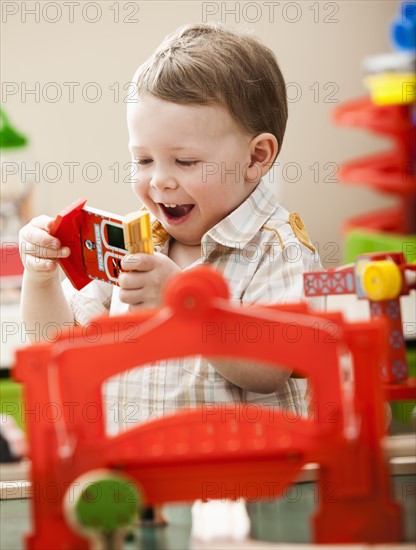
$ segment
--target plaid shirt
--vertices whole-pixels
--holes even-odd
[[[197,265],[208,264],[223,274],[230,288],[231,300],[243,304],[258,304],[289,303],[303,299],[303,272],[321,269],[319,257],[304,231],[302,222],[297,214],[290,214],[278,203],[276,197],[261,181],[251,195],[234,211],[205,234],[201,243],[201,257],[186,269],[191,269]],[[111,434],[118,433],[139,422],[173,412],[180,408],[191,407],[205,403],[244,402],[254,404],[265,404],[295,411],[299,414],[306,415],[306,380],[291,378],[276,391],[270,394],[262,394],[244,390],[223,378],[204,357],[190,357],[181,359],[162,361],[150,366],[129,370],[112,378],[105,384],[103,396],[107,413],[107,431]],[[67,280],[63,282],[65,292],[74,312],[76,322],[83,325],[110,309],[110,315],[118,315],[127,312],[128,306],[119,301],[119,288],[96,280],[80,291],[76,291]],[[156,250],[164,254],[168,253],[170,237],[158,221],[153,220],[153,232]],[[315,299],[314,307],[321,307],[320,299]]]

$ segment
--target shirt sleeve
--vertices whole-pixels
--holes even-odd
[[[109,284],[99,281],[93,281],[80,290],[75,289],[72,285],[69,279],[65,279],[62,283],[63,290],[67,300],[71,306],[76,324],[83,325],[88,324],[91,320],[108,312],[111,304],[112,292],[113,286]]]

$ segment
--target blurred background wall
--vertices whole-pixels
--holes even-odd
[[[341,224],[347,217],[387,205],[391,201],[363,187],[340,184],[337,172],[341,161],[389,148],[389,143],[364,131],[338,127],[331,122],[331,113],[341,102],[367,95],[362,83],[361,62],[365,56],[391,51],[387,27],[397,11],[399,2],[393,0],[373,1],[316,1],[220,2],[180,1],[28,1],[2,1],[1,5],[2,28],[1,51],[2,105],[14,125],[30,138],[30,147],[25,150],[25,163],[18,165],[23,177],[29,177],[28,169],[34,169],[35,183],[33,214],[44,213],[52,215],[80,196],[87,198],[89,205],[121,214],[134,210],[137,203],[129,184],[129,155],[127,147],[126,104],[132,89],[129,84],[137,66],[143,62],[166,35],[187,22],[222,21],[232,26],[249,30],[275,52],[287,82],[290,107],[289,125],[278,164],[268,180],[284,206],[290,211],[299,211],[306,224],[311,238],[317,244],[326,268],[343,262]]]

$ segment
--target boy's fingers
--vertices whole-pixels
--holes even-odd
[[[120,301],[127,304],[132,305],[136,305],[141,304],[144,298],[143,290],[142,289],[138,289],[132,290],[121,289],[119,295]]]
[[[56,268],[57,264],[53,259],[45,259],[29,255],[25,258],[24,263],[26,268],[35,271],[42,271],[47,272],[52,270]]]
[[[43,229],[44,231],[48,231],[50,226],[55,220],[56,219],[45,215],[41,215],[36,217],[31,220],[30,225],[32,225],[39,228],[39,229]]]
[[[153,269],[155,264],[155,256],[151,254],[141,253],[134,254],[128,254],[122,259],[121,264],[122,269],[129,271],[135,270],[136,271],[149,271]]]
[[[61,247],[60,241],[49,235],[43,230],[31,225],[23,228],[22,229],[19,236],[20,244],[20,253],[23,258],[28,255],[37,256],[47,258],[53,258],[66,257],[70,255],[70,249],[67,247]]]
[[[69,256],[71,252],[68,247],[58,248],[54,246],[43,246],[33,243],[23,242],[20,246],[20,254],[23,259],[30,256],[47,259],[55,259],[64,258]]]
[[[25,242],[31,244],[38,246],[46,246],[55,248],[56,250],[60,248],[60,242],[57,238],[50,235],[46,232],[46,230],[35,225],[29,224],[21,229],[20,234],[20,240]]]
[[[126,290],[141,289],[144,287],[145,275],[137,271],[132,272],[124,272],[126,273],[121,272],[119,275],[118,280],[119,285],[121,288]]]

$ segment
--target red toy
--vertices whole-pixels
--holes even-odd
[[[412,113],[413,105],[409,104],[397,105],[376,105],[368,98],[351,101],[338,107],[334,113],[334,120],[337,124],[367,128],[375,133],[393,138],[394,148],[390,151],[381,153],[345,163],[341,167],[339,176],[343,182],[370,186],[376,190],[397,196],[399,204],[387,210],[364,214],[347,221],[345,227],[346,231],[356,227],[380,231],[408,234],[414,233],[416,229],[416,219],[414,214],[416,205],[416,177],[415,173],[416,151],[414,134],[415,128],[412,122]]]
[[[127,253],[142,252],[153,253],[153,247],[151,239],[150,219],[148,212],[143,210],[123,217],[112,214],[90,207],[85,207],[86,199],[79,199],[59,213],[50,229],[50,233],[59,238],[62,246],[67,246],[72,250],[69,257],[58,260],[63,270],[75,288],[79,290],[95,279],[117,285],[117,279],[121,269],[120,261]]]
[[[32,464],[33,497],[32,501],[33,531],[27,540],[27,548],[41,550],[76,549],[89,548],[87,540],[70,528],[64,518],[64,501],[86,472],[99,468],[123,471],[135,480],[146,504],[242,496],[246,482],[267,488],[263,498],[278,497],[286,483],[294,479],[306,463],[319,463],[319,508],[314,518],[314,538],[317,543],[398,542],[402,537],[401,508],[392,498],[389,476],[381,445],[385,422],[379,366],[387,354],[385,321],[381,318],[366,322],[347,323],[340,314],[313,313],[304,304],[242,307],[229,302],[227,287],[221,275],[205,267],[183,272],[173,279],[166,290],[164,307],[153,310],[143,310],[127,317],[102,318],[93,324],[101,337],[93,343],[85,338],[84,328],[79,327],[56,343],[35,345],[18,351],[13,377],[24,383]],[[247,411],[248,404],[214,403],[142,424],[116,437],[106,437],[104,427],[101,387],[108,378],[129,368],[163,359],[198,354],[221,357],[244,357],[268,362],[270,366],[283,365],[309,377],[313,393],[313,413],[307,420],[287,411],[271,410],[269,406],[251,405],[257,421]],[[354,387],[343,387],[340,358],[346,351],[351,354],[354,372]],[[258,325],[256,342],[223,337],[244,324]],[[286,336],[295,325],[300,338],[295,343]],[[137,324],[136,338],[132,337],[132,323]],[[28,413],[39,409],[39,414]]]
[[[408,264],[403,253],[374,253],[357,256],[355,265],[323,272],[312,272],[304,274],[304,281],[305,295],[310,297],[337,294],[356,294],[359,299],[368,299],[372,319],[384,318],[387,322],[389,328],[387,356],[382,366],[382,379],[389,400],[416,399],[416,378],[408,378],[408,373],[403,335],[401,314],[399,297],[409,294],[410,290],[416,288],[416,282],[408,283],[405,276],[406,271],[416,272],[416,264]]]

